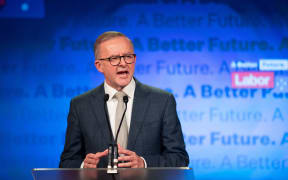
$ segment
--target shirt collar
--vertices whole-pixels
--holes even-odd
[[[133,98],[134,97],[135,87],[136,89],[136,84],[134,78],[132,78],[130,82],[127,86],[124,87],[122,91],[130,98]],[[106,81],[104,81],[104,90],[106,94],[109,94],[109,100],[111,100],[118,91],[106,83]]]

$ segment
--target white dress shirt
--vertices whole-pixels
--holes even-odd
[[[118,91],[110,86],[105,82],[104,83],[104,90],[106,94],[109,94],[109,98],[107,102],[107,107],[111,126],[114,138],[116,137],[115,132],[118,128],[117,126],[115,131],[115,129],[116,111],[118,102],[116,98],[113,98],[114,96]],[[127,109],[125,115],[127,123],[128,129],[128,133],[129,131],[131,122],[132,108],[134,97],[135,88],[136,86],[135,81],[133,78],[128,85],[121,90],[128,96],[128,98]]]

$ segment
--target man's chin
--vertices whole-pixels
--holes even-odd
[[[124,78],[126,79],[121,79],[118,81],[118,85],[123,88],[129,84],[132,78]]]

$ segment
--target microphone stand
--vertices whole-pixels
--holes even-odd
[[[107,102],[109,98],[109,94],[105,94],[104,99],[105,103],[104,107],[106,118],[108,124],[111,137],[111,144],[109,144],[108,151],[108,159],[107,174],[117,174],[118,172],[117,167],[118,169],[118,150],[117,141],[120,129],[125,115],[127,109],[128,97],[129,96],[125,96],[124,95],[123,100],[125,104],[125,109],[120,122],[116,135],[116,137],[114,140],[112,130],[108,114],[107,106]]]

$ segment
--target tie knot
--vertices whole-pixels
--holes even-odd
[[[123,97],[127,94],[123,93],[125,92],[119,91],[114,95],[114,99],[115,97],[118,101],[119,102],[123,102]]]

